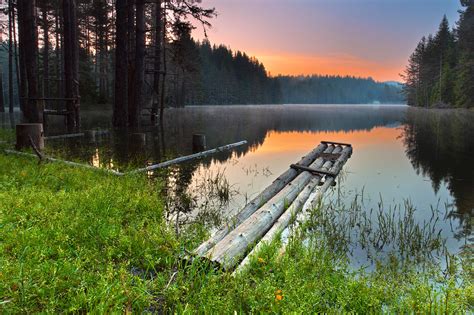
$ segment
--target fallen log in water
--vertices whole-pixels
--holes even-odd
[[[261,239],[285,210],[287,206],[293,202],[301,191],[309,182],[313,175],[307,171],[303,171],[292,181],[247,219],[238,226],[206,253],[206,257],[211,261],[221,266],[227,270],[231,269],[238,263],[240,258],[245,254],[249,246]],[[323,162],[322,159],[318,159],[309,166],[318,170]],[[327,150],[332,150],[333,146],[329,146]]]
[[[206,151],[186,156],[181,157],[154,165],[128,172],[124,173],[113,170],[106,169],[95,167],[91,165],[83,164],[54,158],[45,156],[43,158],[48,161],[54,162],[58,162],[69,165],[97,170],[101,170],[118,176],[122,176],[130,174],[135,174],[139,173],[167,167],[176,164],[181,163],[193,159],[204,157],[208,155],[225,151],[236,147],[241,146],[248,142],[244,140],[236,143],[230,144]],[[36,157],[36,155],[31,154],[23,152],[12,150],[5,150],[6,153],[27,156],[32,157]]]
[[[159,164],[151,165],[147,167],[128,172],[127,174],[133,174],[142,172],[146,172],[162,168],[168,167],[168,166],[188,161],[194,159],[201,158],[211,154],[222,152],[233,148],[247,144],[246,140],[230,144],[213,149],[190,155],[181,157],[171,160],[160,163]]]
[[[249,263],[251,258],[266,244],[270,244],[278,235],[284,231],[301,210],[311,206],[313,207],[316,205],[313,201],[318,202],[319,200],[315,198],[315,191],[319,191],[318,186],[325,172],[330,172],[334,174],[338,174],[340,170],[349,157],[352,152],[352,147],[347,147],[342,150],[343,151],[334,164],[330,161],[326,161],[321,169],[323,175],[313,177],[305,188],[303,189],[295,200],[288,209],[284,212],[260,241],[245,258],[240,264],[234,273],[235,274],[243,270],[245,266]],[[333,176],[326,176],[324,184],[320,187],[325,187],[324,192],[334,183],[335,177]],[[332,153],[337,153],[341,152],[341,148],[339,147]],[[338,167],[340,164],[341,168]]]
[[[223,226],[206,241],[193,251],[193,254],[199,256],[203,256],[220,241],[235,227],[239,225],[257,210],[261,206],[273,197],[294,179],[298,174],[297,170],[290,168],[273,181],[274,182],[254,198],[227,224]],[[328,148],[328,144],[321,144],[299,161],[298,164],[306,166],[310,165],[316,158]]]

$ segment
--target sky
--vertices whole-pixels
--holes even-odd
[[[405,67],[409,56],[422,36],[436,32],[443,15],[446,14],[452,26],[458,20],[459,0],[202,0],[203,7],[214,7],[219,16],[211,21],[214,26],[207,32],[210,43],[223,44],[235,50],[240,50],[262,61],[270,75],[287,74],[293,75],[306,74],[353,75],[363,77],[371,77],[378,81],[401,81],[400,75]],[[199,39],[203,39],[203,31],[199,28],[194,31],[194,36]]]

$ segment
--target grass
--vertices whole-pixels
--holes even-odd
[[[119,313],[136,312],[197,313],[328,312],[417,312],[473,312],[473,289],[468,260],[449,257],[449,268],[441,271],[436,265],[422,269],[401,263],[395,257],[370,273],[351,269],[345,256],[330,249],[324,235],[314,232],[291,239],[284,254],[280,253],[278,241],[263,248],[257,258],[253,259],[248,270],[235,277],[209,267],[198,260],[186,265],[179,258],[185,248],[191,249],[207,236],[200,223],[190,224],[176,236],[173,227],[166,226],[159,181],[150,181],[143,176],[117,177],[102,173],[50,163],[39,164],[33,159],[0,154],[0,313],[70,312]],[[458,268],[459,264],[467,264],[466,268]],[[2,135],[3,139],[12,135]]]

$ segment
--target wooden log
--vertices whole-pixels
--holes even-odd
[[[315,188],[317,188],[322,178],[322,175],[314,175],[304,189],[299,194],[290,206],[278,219],[264,236],[244,259],[235,271],[234,275],[242,271],[249,263],[252,257],[259,252],[262,247],[266,244],[270,244],[290,223],[295,216],[302,208]],[[323,170],[329,170],[333,163],[327,160],[321,168]]]
[[[297,215],[295,220],[293,226],[291,226],[291,232],[293,233],[299,229],[300,224],[306,222],[312,210],[316,208],[321,200],[324,194],[335,182],[335,177],[327,177],[323,185],[314,189],[300,211]],[[344,148],[340,158],[334,164],[329,171],[339,173],[346,162],[352,154],[353,150],[351,146],[349,146]],[[282,248],[280,249],[280,253],[284,253],[287,244],[283,244]]]
[[[129,174],[133,174],[142,172],[146,172],[158,169],[163,168],[176,164],[185,162],[190,160],[204,157],[208,155],[224,151],[240,146],[244,145],[248,142],[244,140],[239,142],[230,144],[213,149],[198,153],[186,156],[181,157],[171,160],[157,164],[135,170],[128,173]]]
[[[31,147],[30,138],[36,148],[40,150],[44,149],[44,139],[43,124],[39,123],[27,123],[23,124],[16,124],[16,149],[18,150]]]
[[[113,174],[113,175],[122,176],[126,174],[117,171],[108,169],[95,167],[91,165],[78,163],[69,161],[62,160],[46,156],[43,156],[43,159],[52,162],[56,162],[64,164],[71,166],[84,168],[101,171]],[[5,150],[6,153],[29,157],[36,157],[36,155],[28,153],[16,151],[14,150]]]
[[[318,188],[314,189],[308,199],[305,203],[302,210],[298,215],[296,219],[295,227],[293,227],[293,231],[297,228],[299,224],[298,222],[302,222],[306,221],[308,216],[313,209],[317,206],[327,189],[332,186],[335,182],[335,177],[326,177],[324,184]],[[330,171],[331,172],[339,173],[342,169],[347,160],[349,159],[353,151],[352,147],[348,146],[343,151],[340,158],[337,160],[331,168]]]
[[[313,175],[306,171],[302,171],[296,178],[273,197],[246,220],[238,226],[206,253],[206,257],[211,261],[221,266],[226,270],[233,268],[239,261],[250,245],[261,239],[285,210],[287,206],[292,203],[311,179]],[[309,166],[312,167],[321,167],[323,160],[319,158]]]
[[[273,181],[274,182],[248,203],[240,212],[229,221],[230,223],[224,225],[206,241],[193,251],[193,255],[201,256],[205,255],[211,248],[225,237],[234,227],[239,225],[254,213],[258,208],[269,200],[285,187],[290,182],[298,175],[298,171],[290,168]],[[321,144],[312,151],[301,159],[297,164],[309,166],[316,158],[328,148],[326,144]]]
[[[194,153],[199,152],[206,150],[206,136],[203,134],[193,134],[193,139],[192,148]]]

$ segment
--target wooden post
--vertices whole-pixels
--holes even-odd
[[[26,123],[22,124],[16,124],[16,149],[18,150],[23,148],[27,148],[31,147],[30,138],[37,149],[41,150],[44,149],[44,138],[43,125],[40,123]]]
[[[194,134],[193,137],[193,153],[200,152],[206,150],[206,136],[203,134]]]

